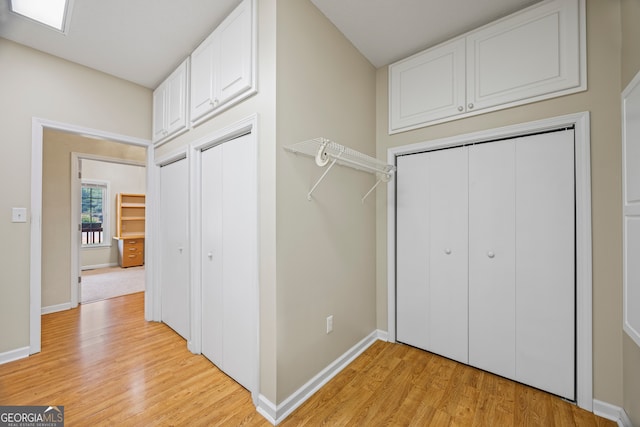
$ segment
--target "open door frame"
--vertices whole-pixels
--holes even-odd
[[[31,179],[30,246],[30,307],[29,354],[34,354],[41,351],[41,315],[42,311],[41,302],[42,260],[42,182],[43,160],[43,139],[44,129],[50,129],[128,144],[147,148],[147,165],[153,164],[154,150],[149,140],[48,120],[34,117],[32,121]],[[152,298],[153,290],[152,268],[149,268],[150,274],[146,274],[145,317],[150,321],[151,313],[150,302]],[[145,264],[151,264],[153,259],[153,236],[147,239],[148,248],[145,252]],[[147,168],[147,188],[149,193],[153,194],[154,183],[153,175],[148,171],[152,168]],[[150,225],[151,219],[147,211],[147,230],[153,229]],[[152,204],[154,200],[146,201]]]

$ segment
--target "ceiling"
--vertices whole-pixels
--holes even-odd
[[[239,0],[74,0],[67,33],[63,34],[8,11],[9,0],[0,0],[0,36],[27,46],[153,89],[239,4]],[[532,4],[540,0],[311,0],[376,68],[383,66]]]

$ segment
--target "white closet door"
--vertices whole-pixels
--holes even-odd
[[[398,214],[398,232],[397,336],[399,341],[466,363],[467,359],[468,310],[467,301],[467,148],[458,148],[398,158]]]
[[[223,269],[222,278],[224,286],[223,312],[224,314],[223,343],[224,371],[250,391],[257,363],[255,359],[257,339],[256,299],[257,295],[257,167],[255,147],[250,136],[246,135],[223,144],[223,196],[222,200],[223,214]]]
[[[428,254],[430,237],[429,233],[428,186],[428,165],[429,153],[398,157],[396,179],[397,179],[396,206],[397,229],[396,234],[397,271],[396,298],[396,336],[398,341],[424,349],[429,348],[429,313],[427,309],[429,302],[428,274],[430,266]]]
[[[469,147],[469,364],[509,378],[515,378],[515,165],[514,161],[515,147],[512,141],[501,141]]]
[[[186,158],[161,167],[160,172],[160,274],[161,300],[161,320],[187,340],[190,335],[189,285],[188,194],[188,163]]]
[[[201,276],[202,290],[202,353],[222,370],[223,358],[223,290],[222,273],[224,268],[222,250],[223,237],[222,206],[223,162],[222,158],[223,146],[219,145],[202,152],[201,159],[201,248],[202,258],[201,262],[202,268]]]
[[[574,135],[573,129],[522,138],[515,141],[516,185],[516,363],[516,380],[570,399],[574,400],[575,352],[575,294]]]
[[[462,147],[429,153],[428,167],[429,175],[426,185],[429,189],[429,228],[430,232],[429,251],[430,266],[428,283],[429,289],[428,313],[429,343],[428,350],[464,363],[468,363],[468,169],[468,148]]]
[[[202,214],[202,352],[223,371],[249,390],[254,390],[257,361],[257,202],[256,149],[251,136],[245,135],[202,152],[201,198]]]

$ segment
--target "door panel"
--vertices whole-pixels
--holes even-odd
[[[201,157],[202,283],[202,353],[223,371],[249,390],[254,390],[257,361],[257,300],[258,296],[257,279],[257,202],[256,150],[251,136],[245,135],[204,151]]]
[[[469,364],[511,378],[515,378],[515,166],[514,161],[515,147],[511,140],[473,146],[469,149]]]
[[[575,344],[575,280],[574,149],[573,130],[525,137],[515,141],[516,153],[516,328],[516,380],[540,388],[569,399],[574,400]]]
[[[429,178],[426,184],[429,188],[430,233],[429,252],[430,264],[428,286],[429,286],[428,323],[430,340],[428,350],[467,364],[468,362],[468,183],[468,148],[456,148],[429,153]]]
[[[257,200],[256,181],[256,167],[254,151],[250,136],[246,135],[223,144],[224,152],[224,170],[222,202],[223,230],[223,270],[222,277],[224,289],[224,305],[223,352],[225,372],[248,389],[253,380],[252,376],[255,371],[255,353],[254,346],[257,341],[255,311],[252,307],[252,296],[257,295],[257,230],[256,207]]]
[[[190,297],[189,284],[188,193],[188,161],[183,159],[162,167],[160,173],[160,276],[161,298],[161,320],[186,339],[189,339],[190,322],[189,297]]]
[[[429,234],[428,187],[424,185],[428,180],[428,153],[398,157],[397,162],[397,215],[397,291],[396,299],[397,309],[396,332],[397,340],[426,350],[429,345],[429,314],[427,309],[429,302],[428,272],[430,267],[428,256],[430,235]]]
[[[223,162],[222,158],[223,146],[219,145],[202,152],[201,159],[201,225],[202,283],[202,353],[215,364],[222,369],[223,357],[223,285],[222,276],[224,267],[222,249],[223,236],[222,203]]]

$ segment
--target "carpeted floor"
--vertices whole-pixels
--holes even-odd
[[[145,273],[144,266],[126,268],[114,267],[91,270],[86,270],[82,272],[82,281],[80,303],[87,303],[144,291],[145,289]]]

